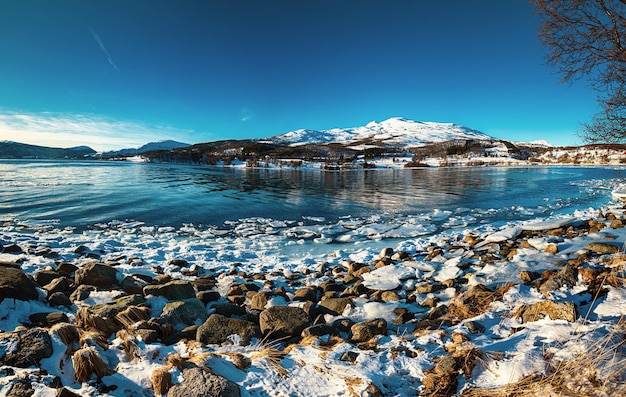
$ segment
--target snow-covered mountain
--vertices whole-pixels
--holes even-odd
[[[374,144],[397,147],[413,147],[420,146],[430,143],[440,142],[458,139],[468,139],[489,140],[493,138],[481,132],[451,123],[419,122],[402,118],[391,118],[381,122],[373,121],[364,126],[349,128],[335,128],[328,130],[320,130],[300,129],[270,138],[274,142],[285,143],[293,146],[316,143],[340,143],[347,146],[353,145]]]
[[[151,142],[144,145],[138,148],[130,148],[122,149],[114,151],[110,151],[102,153],[102,156],[106,157],[121,156],[132,156],[147,152],[161,150],[171,150],[180,148],[190,146],[189,144],[175,141],[171,140],[162,140],[164,141]]]

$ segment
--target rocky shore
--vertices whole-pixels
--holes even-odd
[[[317,263],[298,271],[271,270],[242,271],[235,262],[226,268],[207,269],[176,257],[164,263],[145,263],[142,258],[77,246],[61,257],[52,244],[15,241],[0,235],[0,395],[18,397],[35,395],[232,396],[262,395],[431,396],[542,395],[579,395],[616,396],[625,394],[626,293],[624,289],[624,211],[616,207],[589,218],[570,218],[506,227],[488,234],[471,231],[409,251],[385,248],[371,261],[340,260]],[[582,371],[574,344],[589,361]],[[28,262],[42,263],[51,263],[31,272]]]

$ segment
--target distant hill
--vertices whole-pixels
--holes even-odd
[[[190,146],[189,144],[175,141],[171,140],[162,140],[164,141],[151,142],[144,145],[138,148],[127,148],[114,151],[109,151],[101,153],[99,157],[124,157],[135,156],[144,153],[155,151],[160,151],[165,150],[167,151]]]
[[[0,158],[24,158],[47,159],[61,159],[66,158],[70,159],[89,158],[96,154],[96,151],[89,147],[85,146],[80,146],[68,148],[56,148],[33,145],[9,141],[0,141]]]
[[[369,145],[381,147],[393,147],[400,148],[417,147],[432,143],[450,141],[458,139],[490,140],[495,139],[481,132],[451,123],[419,122],[402,118],[391,118],[381,122],[373,121],[364,126],[349,128],[335,128],[328,130],[316,130],[302,129],[269,138],[268,141],[286,144],[293,146],[308,144],[322,144],[337,143],[349,147],[364,145]]]

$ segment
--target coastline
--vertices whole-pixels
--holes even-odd
[[[58,386],[78,395],[153,395],[163,387],[154,374],[169,377],[173,388],[188,389],[190,374],[213,373],[244,395],[318,395],[320,389],[335,395],[482,395],[488,390],[522,385],[531,377],[544,388],[560,388],[553,369],[559,362],[576,363],[585,347],[604,341],[617,356],[596,358],[605,368],[571,377],[569,387],[587,387],[592,375],[604,381],[604,396],[624,393],[623,320],[626,310],[622,248],[626,238],[622,205],[529,222],[510,222],[501,227],[460,229],[427,237],[405,239],[381,251],[379,244],[365,242],[347,252],[341,247],[326,257],[305,256],[296,260],[278,252],[260,249],[252,240],[271,236],[247,236],[249,245],[238,245],[237,241],[213,249],[192,225],[180,229],[148,227],[139,222],[103,224],[100,229],[76,233],[70,230],[3,228],[0,261],[4,269],[19,269],[37,294],[35,299],[23,302],[24,287],[12,296],[7,291],[0,306],[0,356],[3,388],[26,384],[40,395],[56,395]],[[106,369],[82,377],[74,366],[86,349],[101,357]],[[38,353],[36,365],[18,358],[25,340],[45,341],[48,334],[51,352]],[[78,340],[63,340],[60,328],[75,329]],[[202,251],[204,262],[191,260]],[[221,332],[221,340],[208,337]]]

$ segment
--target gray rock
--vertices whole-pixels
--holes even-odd
[[[197,367],[193,367],[183,370],[182,375],[184,379],[181,383],[172,386],[167,395],[169,397],[240,397],[240,390],[238,385],[222,377],[203,370]]]
[[[50,270],[39,270],[34,273],[33,277],[38,286],[42,287],[48,284],[53,280],[57,278],[61,277],[61,275],[58,271]]]
[[[84,300],[88,298],[91,292],[95,291],[97,289],[93,286],[89,285],[79,285],[70,295],[70,301],[75,302]]]
[[[0,265],[0,303],[6,298],[10,298],[27,301],[28,300],[37,300],[39,297],[36,284],[29,278],[18,268],[10,266],[4,266]]]
[[[195,298],[195,291],[192,284],[190,282],[181,280],[174,280],[164,284],[154,285],[146,285],[143,290],[144,296],[153,295],[158,296],[162,296],[170,300],[181,300]]]
[[[246,314],[246,309],[234,303],[215,303],[210,306],[214,313],[223,315],[227,317],[236,316],[242,316]]]
[[[380,318],[354,324],[351,328],[352,336],[352,340],[355,342],[365,342],[377,335],[383,335],[387,333],[387,323],[384,319]]]
[[[34,389],[32,388],[32,384],[30,380],[26,378],[19,378],[9,383],[9,387],[8,394],[6,394],[6,397],[31,397],[34,393]]]
[[[340,336],[339,330],[331,326],[324,324],[316,324],[316,325],[306,328],[302,331],[302,337],[317,336],[321,337],[327,335],[336,336]]]
[[[466,321],[463,325],[468,329],[470,333],[475,334],[477,334],[485,332],[485,327],[481,324],[479,322],[473,321]]]
[[[243,345],[248,345],[253,337],[260,337],[260,330],[258,326],[252,322],[244,320],[228,318],[222,315],[217,314],[213,314],[197,329],[196,338],[197,341],[207,344],[221,344],[227,342],[230,335],[237,335],[241,337]]]
[[[72,303],[67,295],[62,292],[56,292],[52,294],[47,298],[49,305],[52,306],[62,306],[69,307],[73,304]]]
[[[160,322],[165,323],[172,324],[175,330],[180,330],[190,325],[198,325],[206,321],[208,317],[208,313],[202,301],[194,297],[194,298],[171,302],[165,305],[160,316]]]
[[[75,283],[78,285],[92,285],[98,287],[102,287],[106,288],[119,286],[118,278],[119,274],[118,270],[111,266],[97,262],[93,262],[85,265],[75,272]]]
[[[264,310],[267,304],[271,298],[275,296],[273,293],[266,291],[262,291],[253,294],[250,300],[250,308],[254,310]]]
[[[69,283],[66,277],[57,277],[43,287],[48,293],[50,295],[51,295],[57,292],[64,292],[68,289],[69,285]]]
[[[435,371],[440,374],[449,374],[456,373],[460,368],[458,360],[454,356],[448,355],[443,357],[439,360],[435,366]]]
[[[299,336],[304,329],[308,326],[310,321],[308,316],[301,308],[285,306],[275,306],[264,310],[260,314],[259,321],[261,332],[265,335],[270,334],[273,338],[284,337]]]
[[[352,305],[353,302],[351,298],[347,297],[343,297],[341,298],[331,298],[325,299],[319,302],[319,311],[322,313],[336,315],[341,315],[347,305]]]
[[[354,351],[346,351],[341,355],[339,359],[340,361],[353,363],[357,360],[359,353]]]
[[[575,267],[568,265],[565,266],[542,284],[539,289],[542,294],[547,295],[551,292],[559,289],[564,286],[572,287],[576,285],[578,273]]]
[[[61,312],[45,312],[41,313],[34,313],[29,316],[29,319],[32,324],[36,326],[42,326],[49,327],[55,324],[60,323],[69,323],[69,318],[65,313]]]
[[[34,328],[27,331],[18,338],[18,349],[14,352],[6,354],[4,361],[4,365],[14,366],[22,368],[26,368],[35,365],[39,365],[40,360],[51,356],[53,352],[52,342],[47,330],[40,328]]]
[[[122,289],[127,293],[132,294],[143,294],[143,289],[147,283],[132,276],[127,276],[122,279],[121,285]]]
[[[597,242],[593,242],[586,245],[585,249],[593,252],[599,255],[610,254],[614,254],[620,251],[620,247],[611,243]]]

